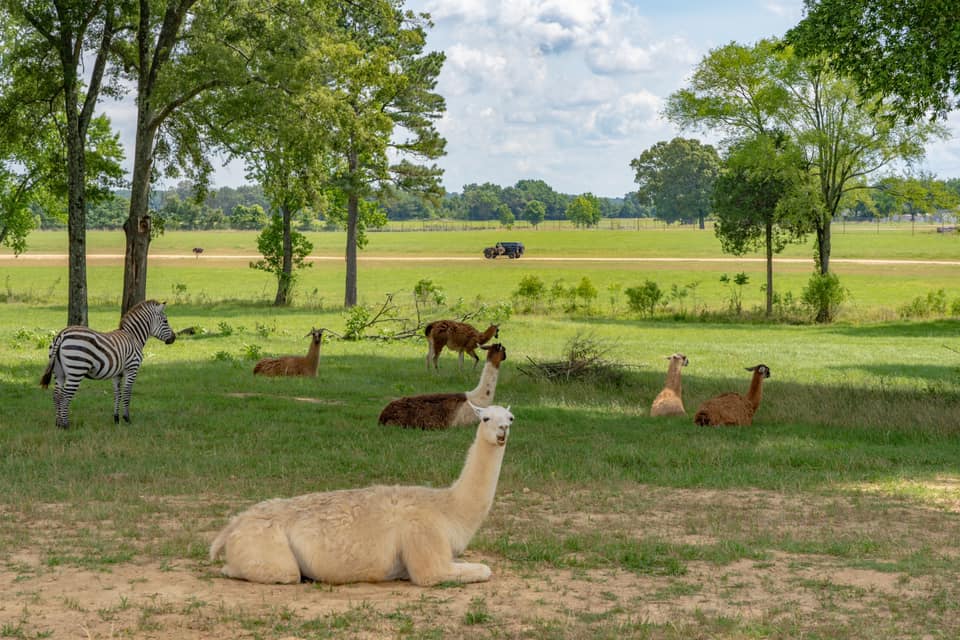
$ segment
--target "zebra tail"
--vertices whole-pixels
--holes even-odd
[[[56,357],[58,356],[60,348],[60,340],[61,336],[58,334],[51,346],[48,363],[47,367],[42,376],[40,382],[40,388],[47,389],[52,378]]]

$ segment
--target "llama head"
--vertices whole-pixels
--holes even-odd
[[[674,353],[673,355],[664,357],[671,361],[671,365],[676,361],[681,362],[680,366],[688,366],[689,362],[688,358],[684,354],[678,353]]]
[[[480,348],[487,351],[487,361],[498,367],[501,362],[507,358],[506,349],[499,343],[495,343],[487,346],[481,346]]]
[[[479,407],[469,403],[479,419],[478,436],[482,437],[488,444],[504,447],[509,435],[509,430],[514,418],[509,407],[494,405],[487,407]]]
[[[315,329],[317,328],[312,328],[311,331],[304,337],[312,337],[312,341],[318,345],[322,340],[322,336],[326,328]]]
[[[753,367],[747,367],[746,370],[754,372],[754,375],[757,375],[763,378],[770,378],[770,371],[768,367],[764,364],[759,364]]]

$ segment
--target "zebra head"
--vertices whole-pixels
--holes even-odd
[[[171,328],[164,310],[166,302],[156,303],[154,318],[151,324],[151,335],[161,340],[166,344],[170,344],[175,341],[176,335]]]
[[[175,342],[176,336],[170,326],[164,310],[166,302],[158,302],[154,300],[147,300],[137,304],[121,318],[120,327],[139,337],[142,345],[150,335],[168,344]]]

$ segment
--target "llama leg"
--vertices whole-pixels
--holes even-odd
[[[458,363],[459,370],[462,370],[463,365],[464,361],[464,351],[461,350],[459,353],[459,365]]]
[[[443,582],[458,582],[467,583],[488,581],[492,571],[485,565],[478,563],[454,562],[452,558],[452,551],[448,539],[439,531],[426,527],[420,527],[404,533],[401,551],[401,555],[411,582],[419,586],[431,586]]]
[[[223,574],[228,577],[266,584],[278,583],[287,584],[299,582],[301,577],[300,568],[287,539],[285,531],[280,525],[267,519],[251,518],[238,523],[227,539],[225,549],[226,562],[222,570]]]
[[[471,356],[474,360],[474,370],[480,360],[474,349],[467,350]]]
[[[428,371],[430,368],[431,359],[433,359],[435,369],[436,367],[436,360],[435,347],[432,339],[428,338],[428,353],[426,357],[426,364]]]

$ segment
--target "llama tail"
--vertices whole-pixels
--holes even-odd
[[[215,561],[226,544],[227,538],[233,530],[235,520],[224,527],[211,544],[209,555],[210,561]]]
[[[51,345],[49,355],[48,364],[40,380],[40,387],[46,390],[51,382],[57,356],[58,357],[61,344],[61,335],[58,334]]]
[[[709,426],[710,422],[709,417],[706,412],[701,410],[696,413],[694,419],[694,423],[699,426]]]
[[[433,326],[436,323],[432,322],[428,324],[427,324],[425,328],[424,334],[427,338],[430,334]]]

